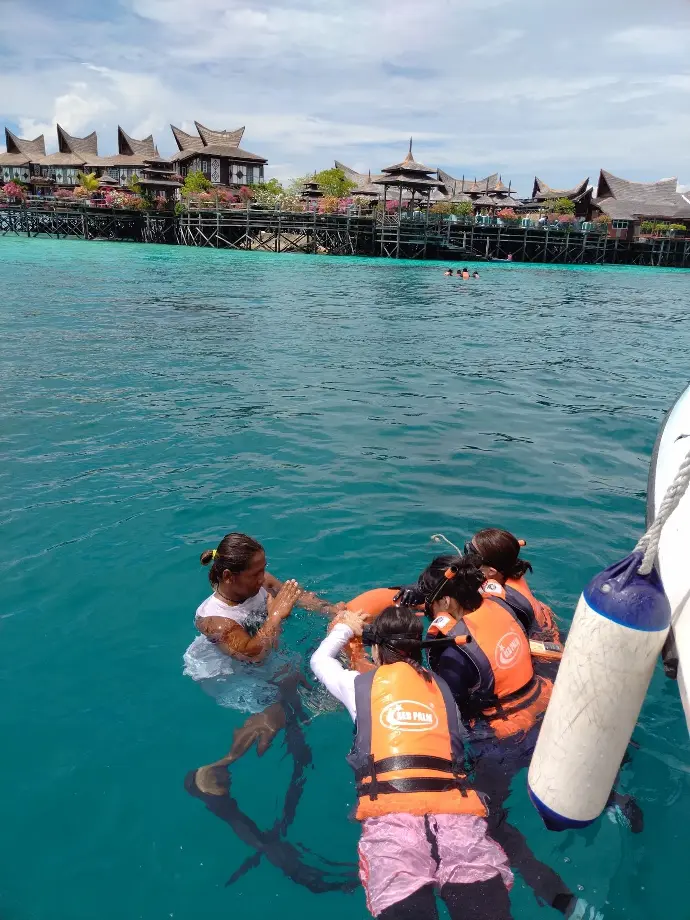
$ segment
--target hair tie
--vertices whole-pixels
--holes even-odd
[[[212,560],[214,560],[215,559],[217,554],[217,550],[213,548],[212,553]]]
[[[526,546],[527,545],[525,540],[523,539],[518,539],[518,543],[521,548]]]

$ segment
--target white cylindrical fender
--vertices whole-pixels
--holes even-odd
[[[643,554],[635,553],[596,576],[585,589],[578,604],[548,708],[546,712],[529,770],[528,780],[530,797],[549,829],[557,830],[585,826],[597,818],[605,807],[636,722],[670,624],[670,608],[656,571],[645,577],[636,574]]]

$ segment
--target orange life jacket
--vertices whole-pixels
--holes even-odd
[[[549,607],[536,600],[525,579],[507,579],[505,586],[494,580],[487,580],[480,590],[483,595],[492,599],[516,615],[526,631],[529,639],[531,652],[534,658],[545,661],[561,661],[563,650],[553,612]]]
[[[535,628],[530,634],[530,638],[546,644],[557,644],[560,648],[558,657],[562,656],[562,647],[559,629],[553,611],[549,606],[537,600],[531,591],[525,577],[518,579],[507,579],[505,585],[507,589],[515,591],[525,599],[530,605],[534,614]]]
[[[369,614],[371,618],[379,615],[384,609],[393,604],[393,599],[400,589],[394,588],[376,588],[363,593],[352,599],[347,605],[347,609],[356,612],[363,612]],[[373,670],[375,666],[364,648],[361,638],[353,637],[346,645],[343,650],[348,661],[349,669],[364,673]],[[328,632],[332,628],[332,624],[328,628]]]
[[[429,683],[407,663],[399,662],[382,666],[355,678],[356,726],[355,742],[347,760],[355,771],[358,801],[355,816],[358,820],[399,813],[418,815],[435,814],[466,814],[485,817],[486,808],[478,793],[469,787],[463,766],[464,748],[458,712],[450,690],[443,680],[433,675]]]
[[[447,614],[436,617],[429,629],[429,638],[439,635],[453,636],[470,634],[473,641],[456,649],[456,654],[466,655],[477,668],[477,680],[470,701],[488,723],[498,739],[503,739],[528,730],[536,723],[545,710],[551,695],[552,681],[535,675],[530,652],[530,645],[524,630],[514,614],[486,595],[480,608],[458,620]]]

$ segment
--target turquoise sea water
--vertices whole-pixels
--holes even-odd
[[[535,589],[568,621],[581,587],[594,572],[628,551],[643,527],[647,463],[662,414],[688,380],[690,273],[641,269],[484,265],[477,283],[444,278],[439,264],[242,253],[120,244],[7,239],[0,241],[0,510],[1,846],[0,916],[5,920],[104,920],[218,917],[367,917],[362,891],[314,895],[264,861],[229,888],[224,883],[253,851],[182,787],[187,771],[223,755],[242,716],[219,706],[182,673],[182,654],[194,635],[193,612],[209,587],[197,556],[229,530],[246,530],[266,544],[270,570],[339,600],[373,586],[411,580],[433,555],[428,535],[439,530],[462,541],[480,526],[504,525],[527,539]],[[535,853],[608,918],[688,917],[685,859],[690,839],[690,748],[676,688],[658,670],[636,734],[638,745],[620,785],[645,808],[645,831],[636,836],[606,817],[585,832],[554,835],[544,830],[528,802],[522,774],[513,785],[510,820],[525,832]],[[358,829],[346,819],[354,795],[344,757],[352,736],[349,716],[342,711],[320,715],[305,730],[314,758],[289,839],[335,861],[353,860]],[[280,741],[260,761],[252,751],[233,771],[233,795],[264,830],[281,815],[292,763]],[[300,611],[286,625],[285,642],[306,655],[322,635],[323,621]],[[516,918],[555,917],[518,878],[512,899]]]

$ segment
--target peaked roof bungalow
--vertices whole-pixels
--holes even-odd
[[[677,192],[677,178],[671,178],[649,183],[634,182],[620,178],[604,170],[601,170],[597,187],[597,191],[592,203],[598,211],[616,221],[637,221],[643,219],[654,219],[672,222],[681,222],[690,221],[690,197]]]
[[[200,171],[213,183],[218,185],[235,186],[255,184],[264,181],[264,170],[267,160],[261,156],[242,149],[240,145],[245,131],[244,127],[230,131],[210,129],[195,121],[197,135],[189,134],[171,124],[171,128],[179,151],[171,158],[174,163],[179,164],[179,171],[182,178],[190,172]]]

